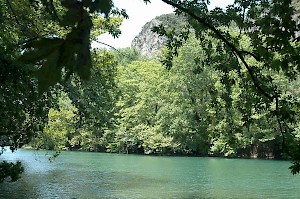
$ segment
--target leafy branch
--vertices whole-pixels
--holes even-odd
[[[195,14],[192,9],[188,8],[185,3],[177,2],[169,0],[161,0],[164,2],[174,7],[180,12],[182,12],[188,15],[195,20],[200,24],[207,28],[214,33],[216,37],[222,41],[235,55],[242,63],[246,68],[254,86],[265,98],[267,98],[270,103],[275,100],[275,110],[273,113],[277,120],[278,126],[282,136],[282,148],[286,154],[294,158],[286,144],[286,134],[291,131],[291,130],[286,123],[283,115],[286,110],[279,105],[280,101],[280,95],[277,91],[277,86],[274,87],[274,95],[267,92],[260,82],[258,78],[253,70],[246,60],[244,55],[248,55],[252,57],[257,61],[261,61],[261,58],[254,53],[247,51],[239,49],[236,45],[232,43],[223,35],[221,31],[216,28],[206,17],[201,17]],[[243,13],[243,20],[245,17],[245,13]],[[284,123],[286,128],[282,127]]]
[[[246,50],[240,50],[224,36],[223,35],[218,29],[209,23],[207,19],[198,16],[193,12],[191,10],[169,0],[161,0],[164,2],[170,5],[187,14],[200,23],[209,29],[223,42],[234,52],[244,65],[248,71],[254,85],[265,97],[271,101],[275,98],[275,97],[267,93],[262,87],[256,77],[254,73],[249,65],[246,61],[243,55],[245,53],[254,55],[253,53],[245,51]]]

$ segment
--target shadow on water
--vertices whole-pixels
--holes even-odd
[[[27,175],[23,176],[19,181],[11,183],[12,182],[5,182],[0,185],[0,198],[8,198],[12,199],[16,198],[78,198],[76,199],[85,198],[125,198],[130,195],[134,198],[142,198],[145,191],[144,189],[156,189],[157,186],[164,187],[164,185],[169,183],[169,181],[165,179],[154,178],[147,176],[141,176],[126,172],[115,172],[83,171],[79,172],[75,170],[70,170],[66,171],[62,169],[60,170],[52,170],[43,174],[40,173]]]

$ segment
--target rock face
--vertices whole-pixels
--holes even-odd
[[[148,22],[143,26],[141,31],[133,40],[131,44],[131,47],[135,47],[136,48],[140,51],[141,55],[149,57],[154,57],[158,55],[166,42],[167,39],[164,37],[162,37],[155,33],[151,30],[153,27],[158,26],[162,23],[165,27],[172,28],[177,28],[186,24],[185,20],[181,17],[177,16],[176,15],[172,13],[173,14],[167,14],[159,16]]]
[[[136,48],[140,51],[141,55],[149,57],[153,57],[159,53],[166,41],[166,37],[161,37],[157,34],[155,33],[151,30],[154,26],[158,26],[163,22],[155,18],[149,22],[148,22],[143,26],[141,31],[133,40],[131,44],[131,47],[135,47]]]

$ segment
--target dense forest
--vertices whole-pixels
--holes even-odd
[[[113,1],[107,0],[100,3],[96,1],[23,0],[11,1],[0,0],[0,83],[0,146],[10,146],[14,150],[25,145],[38,149],[63,150],[74,150],[165,155],[186,155],[265,158],[284,158],[293,160],[292,173],[298,173],[300,168],[299,131],[300,80],[298,76],[299,70],[300,52],[298,14],[300,4],[296,1],[260,1],[256,0],[242,1],[237,0],[225,10],[217,9],[208,12],[206,1],[162,1],[176,8],[176,14],[185,16],[186,21],[180,18],[180,28],[168,25],[168,18],[176,19],[176,15],[163,16],[165,23],[153,28],[154,32],[166,39],[165,46],[155,58],[141,56],[138,49],[132,48],[107,50],[103,49],[92,49],[90,43],[103,33],[108,32],[117,37],[120,33],[119,27],[123,19],[128,17],[125,11],[114,7]],[[14,181],[22,170],[20,163],[12,163],[2,162],[0,173],[0,181],[9,175]]]
[[[31,144],[36,148],[63,150],[67,149],[72,150],[102,151],[128,153],[161,154],[186,154],[207,156],[246,157],[277,158],[281,157],[281,138],[278,132],[276,120],[271,118],[271,111],[265,110],[253,94],[247,92],[239,75],[246,76],[233,71],[228,76],[228,80],[235,83],[227,87],[223,85],[224,75],[212,67],[213,63],[205,64],[208,58],[199,41],[195,37],[191,37],[178,51],[178,56],[174,58],[172,68],[168,71],[158,60],[139,57],[137,50],[128,48],[120,50],[123,53],[100,50],[97,60],[102,56],[110,56],[110,60],[102,60],[97,68],[92,70],[92,79],[85,84],[79,84],[75,79],[72,85],[68,87],[68,92],[62,91],[58,101],[58,107],[50,109],[48,122],[44,129]],[[288,80],[282,75],[278,75],[276,82],[288,93],[299,95],[299,81],[295,80],[292,84],[287,84]],[[243,37],[244,45],[248,45],[247,37]],[[109,76],[99,78],[99,74],[109,74]],[[212,45],[219,43],[211,38],[206,38],[212,40]],[[197,61],[192,57],[198,57]],[[105,83],[100,81],[107,79]]]

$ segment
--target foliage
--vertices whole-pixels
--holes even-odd
[[[4,181],[7,177],[10,177],[11,181],[13,182],[17,181],[20,177],[20,174],[24,172],[24,168],[21,166],[21,162],[11,163],[10,161],[10,163],[6,161],[2,161],[0,164],[0,183]]]
[[[236,72],[240,75],[244,71],[248,72],[240,78],[245,83],[243,86],[247,92],[251,91],[264,108],[271,119],[277,122],[277,127],[276,129],[282,140],[281,147],[284,151],[286,155],[298,162],[297,149],[293,145],[298,146],[297,142],[292,133],[298,118],[297,110],[299,110],[299,104],[296,96],[287,95],[286,90],[282,88],[276,78],[279,76],[287,81],[293,81],[299,75],[299,44],[297,38],[299,30],[295,17],[295,13],[290,0],[284,1],[251,1],[242,1],[236,0],[234,4],[227,7],[226,12],[218,8],[209,12],[207,8],[207,2],[203,1],[188,1],[184,2],[172,0],[162,0],[162,1],[175,7],[178,14],[184,14],[188,16],[190,24],[194,28],[196,36],[204,42],[201,43],[209,56],[215,47],[219,55],[207,61],[220,64],[217,69],[225,75],[221,82],[230,92],[230,87],[237,82],[232,81],[227,77],[229,73]],[[177,56],[177,49],[182,45],[182,41],[173,46],[168,46],[170,53],[166,57],[164,64],[169,68],[172,64],[173,55]],[[211,43],[207,45],[206,35],[210,35],[222,42],[221,45],[215,46]],[[247,47],[241,45],[240,40],[243,35],[247,35],[249,40]],[[234,23],[237,34],[232,34],[226,27],[230,27]],[[221,64],[225,61],[240,63],[238,64],[231,64],[229,68]],[[161,26],[155,31],[167,35],[167,33]],[[231,107],[230,97],[224,102]],[[225,55],[229,55],[231,59],[227,60]],[[257,107],[260,111],[263,107]]]
[[[106,129],[111,128],[113,120],[113,109],[116,99],[117,94],[115,91],[114,76],[116,63],[114,61],[112,53],[103,50],[94,52],[93,57],[92,79],[87,82],[82,82],[76,77],[71,78],[64,87],[64,91],[61,92],[57,109],[50,109],[48,116],[48,122],[43,130],[34,140],[31,144],[36,148],[40,148],[54,150],[74,150],[97,151],[103,151],[104,146],[102,137]]]
[[[65,150],[67,145],[68,139],[68,135],[75,131],[75,119],[74,119],[76,111],[75,107],[71,103],[70,99],[67,97],[66,93],[61,93],[58,104],[58,109],[52,108],[49,110],[48,117],[48,121],[43,130],[43,131],[39,132],[37,136],[36,135],[30,145],[37,149],[45,149],[58,151]]]
[[[163,149],[168,147],[169,143],[167,140],[169,139],[161,129],[156,126],[155,115],[160,104],[158,104],[157,96],[155,91],[159,91],[164,85],[164,83],[160,81],[164,79],[162,71],[159,63],[152,61],[147,61],[143,62],[134,62],[126,66],[118,67],[117,83],[118,87],[122,93],[122,94],[117,104],[117,128],[114,133],[115,141],[109,144],[109,151],[124,152],[128,153],[137,152],[153,153],[160,153],[165,150]]]
[[[86,82],[82,82],[75,78],[66,86],[68,95],[74,105],[78,111],[77,116],[76,129],[71,139],[71,146],[75,147],[80,147],[90,151],[103,151],[103,145],[101,142],[101,138],[105,130],[112,127],[114,110],[117,94],[115,86],[115,80],[116,62],[114,61],[114,57],[112,53],[105,51],[95,51],[93,58],[92,80]],[[82,144],[74,144],[78,142]]]
[[[256,104],[257,95],[249,95],[245,92],[244,83],[238,75],[247,75],[247,70],[239,74],[235,72],[227,74],[220,70],[219,62],[214,62],[218,57],[217,49],[213,50],[208,54],[205,47],[201,47],[201,42],[195,38],[192,38],[178,50],[178,58],[174,59],[172,69],[168,72],[159,67],[158,63],[151,61],[138,61],[118,68],[117,84],[122,96],[117,103],[118,111],[116,115],[117,123],[115,130],[107,132],[109,151],[131,153],[175,153],[226,156],[253,156],[257,154],[261,157],[267,157],[271,154],[279,157],[280,153],[276,147],[280,140],[278,135],[273,133],[273,129],[276,128],[276,120],[270,119],[270,113]],[[213,37],[206,36],[207,44],[220,45]],[[222,63],[230,68],[239,63],[232,61]],[[236,82],[232,85],[224,85],[224,81]],[[248,42],[245,36],[241,42]],[[223,53],[226,58],[231,57]]]
[[[118,49],[118,50],[114,52],[115,60],[118,64],[119,65],[124,66],[129,64],[134,61],[136,61],[142,59],[142,58],[140,54],[136,48],[121,48],[123,49]]]
[[[70,59],[76,58],[77,63],[71,66],[90,67],[90,42],[89,37],[93,38],[97,36],[96,29],[89,29],[89,24],[84,22],[93,22],[94,28],[104,28],[98,31],[102,33],[107,31],[116,36],[119,34],[118,28],[122,20],[119,16],[127,17],[124,10],[110,9],[111,1],[106,1],[106,9],[101,2],[100,9],[96,2],[87,1],[82,4],[76,1],[42,0],[38,1],[24,0],[9,1],[0,0],[0,41],[1,45],[0,52],[0,80],[1,84],[0,91],[0,119],[1,123],[0,130],[0,142],[1,146],[11,146],[12,151],[13,150],[28,143],[34,138],[48,137],[52,139],[52,144],[46,147],[52,148],[61,145],[61,139],[60,143],[56,143],[56,138],[52,135],[52,131],[56,131],[59,137],[59,129],[51,129],[48,125],[44,130],[44,127],[48,120],[48,111],[50,110],[50,126],[66,125],[61,120],[60,112],[57,112],[56,99],[60,90],[55,88],[49,91],[48,87],[62,81],[63,76],[67,78],[73,72],[73,68],[69,71],[62,69],[61,64],[69,64]],[[79,74],[90,74],[90,69],[87,68]],[[111,15],[118,16],[113,18],[107,19],[108,11],[111,11]],[[92,12],[96,12],[99,14],[88,14],[85,8],[88,8]],[[84,42],[78,40],[78,36],[82,36],[86,38]],[[84,14],[80,17],[73,17],[73,14],[77,15]],[[77,67],[75,71],[81,70]],[[74,19],[78,19],[77,23]],[[9,167],[14,169],[17,167]]]
[[[168,39],[162,62],[169,71],[163,70],[158,62],[146,60],[131,62],[139,59],[138,53],[131,49],[119,50],[130,55],[123,59],[116,55],[118,62],[122,65],[117,69],[114,55],[108,52],[90,51],[90,41],[106,31],[116,37],[120,34],[119,27],[123,18],[128,17],[125,11],[115,7],[112,0],[97,1],[87,0],[18,0],[14,1],[0,0],[0,72],[1,145],[11,145],[13,150],[28,142],[34,137],[36,146],[51,149],[73,149],[94,151],[133,152],[150,154],[173,153],[228,156],[258,155],[260,150],[264,151],[264,156],[271,154],[281,156],[282,151],[286,157],[293,159],[294,164],[291,168],[293,173],[299,173],[299,89],[291,85],[299,85],[299,28],[298,17],[299,11],[297,2],[289,0],[237,0],[225,10],[217,8],[211,11],[206,8],[209,1],[197,1],[161,0],[177,9],[176,14],[188,17],[189,26],[179,31],[174,28],[159,26],[153,30]],[[9,163],[2,163],[7,168],[22,172],[20,165],[16,167]],[[10,174],[10,170],[4,170],[4,177],[11,176],[14,181],[18,175]],[[64,92],[53,87],[58,83],[62,83]],[[57,97],[60,97],[59,107],[55,106]],[[93,77],[89,82],[82,81]]]
[[[57,6],[51,1],[40,0],[42,1],[32,1],[32,6],[38,7],[41,4],[47,8],[46,11],[55,16],[55,22],[59,24],[60,27],[66,30],[66,34],[62,35],[61,34],[57,35],[53,34],[40,36],[35,40],[27,43],[24,47],[24,52],[20,58],[20,62],[34,64],[39,63],[39,67],[37,69],[37,76],[39,84],[39,92],[42,93],[46,91],[49,87],[54,85],[59,82],[63,75],[62,73],[63,69],[67,73],[66,78],[75,73],[83,80],[89,79],[91,75],[92,62],[90,48],[90,40],[92,28],[102,28],[102,31],[97,31],[100,33],[93,31],[92,38],[106,31],[110,33],[115,37],[120,34],[118,27],[120,24],[121,20],[115,19],[110,19],[109,16],[128,17],[124,10],[114,9],[112,0],[106,0],[101,2],[95,1],[89,1],[65,0],[57,2]],[[101,18],[101,15],[105,17],[105,19]],[[58,8],[60,12],[57,11]]]
[[[0,79],[1,84],[0,91],[0,107],[1,111],[0,120],[1,124],[0,129],[0,134],[2,142],[0,146],[10,145],[13,150],[29,142],[32,136],[38,131],[42,129],[44,124],[47,119],[46,115],[48,110],[53,104],[49,93],[44,95],[39,100],[36,85],[36,81],[30,77],[31,71],[21,67],[12,62],[11,57],[1,54],[0,61],[1,72]],[[16,75],[18,79],[14,78]]]
[[[234,157],[239,156],[252,157],[280,157],[280,135],[276,133],[276,120],[272,118],[271,113],[265,109],[266,105],[265,101],[261,101],[255,92],[248,93],[246,89],[251,86],[251,81],[247,83],[242,77],[247,76],[247,71],[225,73],[216,59],[220,59],[218,52],[222,50],[227,61],[221,64],[229,68],[234,67],[239,62],[231,61],[220,42],[210,36],[205,36],[205,46],[198,39],[191,37],[178,51],[178,57],[174,59],[172,68],[168,71],[163,69],[157,61],[143,60],[130,62],[127,57],[117,53],[119,62],[123,64],[118,66],[117,74],[113,73],[114,60],[110,53],[101,50],[95,58],[96,66],[100,68],[99,73],[95,69],[95,74],[104,74],[103,67],[113,69],[108,76],[93,77],[91,84],[83,83],[75,79],[66,86],[68,97],[61,98],[67,108],[61,108],[50,115],[48,125],[43,135],[49,135],[48,139],[41,139],[47,144],[41,147],[53,149],[49,144],[57,143],[56,149],[62,149],[132,153],[159,154],[191,154]],[[101,95],[105,102],[104,96],[113,104],[109,105],[96,101]],[[284,87],[287,80],[282,75],[277,77],[277,81]],[[240,39],[244,46],[249,44],[249,38],[245,36]],[[106,108],[112,115],[98,111]],[[128,48],[121,51],[125,53],[135,51]],[[217,46],[206,53],[209,45]],[[113,93],[120,93],[118,100]],[[110,81],[106,84],[101,83],[105,79]],[[106,118],[111,122],[107,123],[102,118]],[[131,60],[138,59],[135,54]],[[104,94],[109,91],[112,95]],[[114,84],[115,78],[117,89]],[[234,29],[231,34],[235,34]]]

